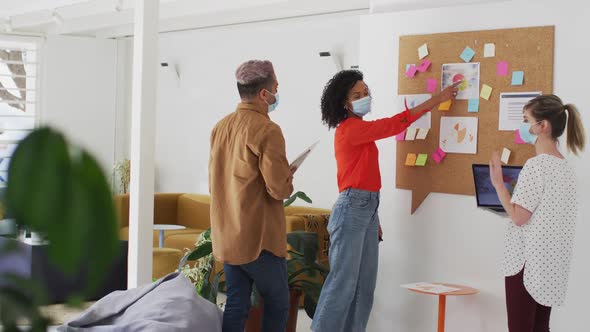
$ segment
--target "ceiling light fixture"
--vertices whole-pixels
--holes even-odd
[[[56,11],[58,10],[54,10],[52,15],[52,19],[56,24],[60,25],[64,24],[64,20],[62,16]]]

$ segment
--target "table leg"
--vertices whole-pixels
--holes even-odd
[[[438,332],[444,332],[445,326],[445,321],[446,301],[446,295],[439,295],[439,299],[438,326]]]
[[[159,233],[159,246],[161,249],[164,245],[164,230],[160,230]]]

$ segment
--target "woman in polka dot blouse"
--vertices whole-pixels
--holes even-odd
[[[573,170],[558,149],[558,138],[562,136],[567,125],[567,148],[576,155],[584,149],[585,135],[579,113],[573,104],[563,104],[560,98],[554,95],[543,95],[533,99],[525,105],[523,113],[524,119],[519,131],[523,140],[535,146],[536,156],[528,160],[522,170],[512,197],[503,182],[500,159],[498,153],[494,153],[490,162],[491,179],[504,208],[511,219],[507,226],[502,267],[505,278],[506,300],[509,332],[548,332],[551,307],[562,305],[565,296],[572,252],[578,206],[575,176]]]

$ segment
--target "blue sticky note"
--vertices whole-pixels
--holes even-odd
[[[524,77],[524,71],[514,71],[512,74],[512,84],[513,86],[518,85],[523,85]]]
[[[466,47],[460,56],[465,62],[470,62],[473,57],[474,57],[475,53],[476,52],[469,47]]]
[[[475,98],[473,99],[469,99],[468,104],[468,112],[478,112],[479,110],[479,98]]]

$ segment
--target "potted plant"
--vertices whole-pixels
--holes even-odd
[[[121,194],[127,194],[129,189],[130,177],[130,159],[125,159],[114,163],[112,173],[114,192]]]
[[[290,292],[290,302],[289,317],[286,330],[295,332],[299,307],[300,297],[304,296],[304,308],[308,316],[312,319],[321,292],[322,284],[318,282],[307,280],[301,276],[316,277],[318,274],[325,278],[330,269],[316,261],[317,253],[319,249],[318,242],[318,234],[309,232],[297,231],[287,234],[287,241],[292,249],[288,251],[289,255],[287,260],[288,280]],[[194,282],[197,293],[217,305],[217,295],[219,290],[225,287],[224,282],[220,281],[223,274],[223,270],[213,274],[214,259],[212,253],[212,244],[210,236],[210,228],[199,236],[195,247],[184,256],[179,265],[179,270]],[[252,306],[246,328],[247,332],[259,331],[261,327],[263,303],[254,286],[252,296]],[[311,204],[311,200],[304,192],[297,192],[284,202],[285,207],[290,205],[298,198]],[[187,261],[196,261],[193,267],[186,265]]]
[[[75,273],[82,264],[86,266],[88,273],[86,294],[91,294],[98,287],[105,277],[104,270],[111,264],[118,254],[117,224],[115,210],[107,178],[95,158],[86,151],[69,143],[61,133],[50,128],[45,127],[36,129],[19,144],[12,156],[3,205],[19,226],[35,230],[45,235],[48,242],[48,260],[65,273]],[[0,277],[2,284],[0,288],[0,328],[4,331],[46,331],[50,321],[40,313],[39,306],[46,304],[45,291],[38,280],[25,279],[20,275],[4,273]],[[14,247],[2,247],[0,251],[0,257],[8,256]],[[70,299],[70,303],[80,303],[85,294]],[[27,321],[31,327],[21,327],[16,323],[23,320]]]

